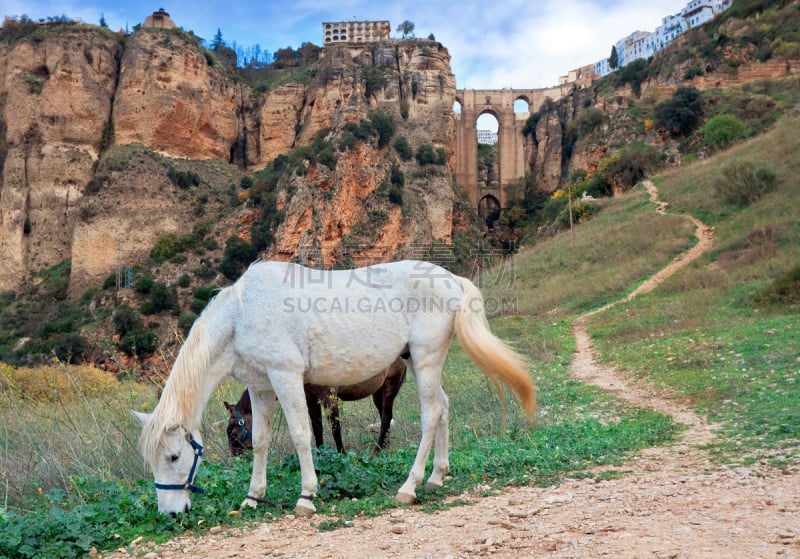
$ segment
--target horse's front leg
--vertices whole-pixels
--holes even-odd
[[[301,372],[284,372],[270,371],[269,376],[271,384],[276,392],[288,425],[289,431],[299,459],[301,474],[301,493],[294,510],[295,514],[299,516],[312,516],[316,511],[313,501],[317,491],[317,477],[314,468],[311,446],[311,431],[309,427],[308,407],[306,403]]]
[[[374,450],[377,454],[387,447],[387,437],[392,417],[392,409],[394,396],[385,382],[384,385],[377,392],[372,395],[373,401],[378,412],[381,420],[378,442]]]
[[[330,395],[326,401],[326,407],[330,415],[329,419],[331,427],[331,431],[333,436],[336,448],[338,453],[343,453],[344,449],[341,432],[338,403],[338,399]]]
[[[323,436],[322,411],[320,401],[316,392],[306,389],[305,392],[306,401],[316,446],[321,447],[324,441]]]
[[[252,409],[253,466],[251,480],[247,496],[240,507],[248,506],[255,507],[264,496],[266,489],[266,469],[268,452],[272,434],[273,416],[275,401],[275,393],[271,391],[257,391],[250,389]]]

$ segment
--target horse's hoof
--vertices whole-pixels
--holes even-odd
[[[295,515],[299,517],[310,517],[315,514],[316,510],[313,504],[305,500],[297,501],[294,511]]]
[[[428,480],[425,485],[427,489],[433,489],[440,488],[444,485],[442,481],[434,481]]]
[[[255,508],[257,508],[258,502],[248,497],[242,502],[240,506],[240,510],[242,510],[246,507]]]
[[[398,503],[405,505],[412,505],[416,502],[416,498],[415,494],[411,493],[398,492],[395,499]]]

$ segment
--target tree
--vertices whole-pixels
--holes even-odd
[[[297,51],[297,55],[301,65],[306,66],[318,61],[322,48],[310,42],[304,42]]]
[[[276,51],[274,55],[273,67],[278,69],[287,68],[291,68],[297,66],[299,58],[298,53],[290,46],[285,48],[281,48]]]
[[[225,46],[225,42],[224,42],[220,28],[218,28],[217,32],[212,40],[211,46],[211,50],[218,52],[221,47]]]
[[[695,87],[680,87],[673,94],[672,98],[655,105],[655,116],[662,127],[668,129],[673,136],[689,133],[694,130],[701,120],[703,115],[703,100],[702,95]]]
[[[101,28],[108,28],[108,26],[103,13],[101,13],[99,24]]]
[[[413,32],[415,27],[414,23],[408,20],[406,20],[399,24],[396,30],[397,32],[402,34],[402,38],[413,38],[414,36]]]
[[[610,68],[613,70],[617,69],[619,65],[619,60],[617,51],[615,46],[612,45],[612,47],[609,59],[608,58]]]

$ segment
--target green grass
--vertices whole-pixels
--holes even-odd
[[[540,404],[537,426],[532,430],[509,394],[508,426],[503,432],[499,400],[493,388],[456,345],[451,351],[445,368],[445,381],[451,404],[451,474],[443,489],[418,491],[420,508],[433,511],[446,505],[443,497],[489,486],[491,492],[509,484],[554,484],[567,475],[583,475],[593,465],[622,463],[626,453],[670,440],[677,428],[668,417],[645,410],[627,408],[598,390],[568,379],[567,366],[573,345],[568,322],[542,323],[518,315],[498,318],[493,325],[499,334],[515,340],[517,349],[534,357]],[[291,512],[299,490],[299,465],[289,446],[285,425],[279,418],[269,469],[267,499],[275,504],[229,517],[244,498],[250,475],[250,457],[231,459],[224,454],[224,411],[216,396],[206,412],[205,441],[209,451],[196,480],[207,492],[193,497],[193,511],[174,520],[158,514],[151,476],[141,465],[125,476],[75,475],[63,486],[38,485],[35,479],[24,499],[27,512],[12,507],[0,508],[0,557],[80,557],[90,549],[120,548],[140,535],[147,541],[162,541],[188,530],[199,533],[208,527],[220,524],[235,526]],[[392,449],[376,457],[369,451],[374,441],[366,425],[376,421],[376,413],[369,400],[342,405],[345,442],[351,450],[342,456],[325,445],[315,456],[321,485],[317,501],[319,529],[332,529],[359,515],[375,515],[397,506],[392,499],[408,473],[414,457],[419,434],[418,406],[413,381],[408,381],[395,408],[397,423],[392,430]],[[127,405],[120,405],[114,421],[124,425],[123,430],[139,430],[127,416]],[[238,397],[237,385],[223,386],[228,400]],[[139,459],[130,442],[119,451]],[[64,438],[74,436],[66,429]]]

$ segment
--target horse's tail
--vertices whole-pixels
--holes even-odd
[[[483,296],[478,288],[469,280],[455,275],[462,288],[463,295],[456,313],[454,325],[456,335],[463,350],[471,358],[493,383],[504,403],[503,395],[499,388],[498,381],[510,388],[519,398],[529,421],[533,422],[536,410],[536,393],[534,383],[528,372],[525,360],[491,332],[485,313]]]

